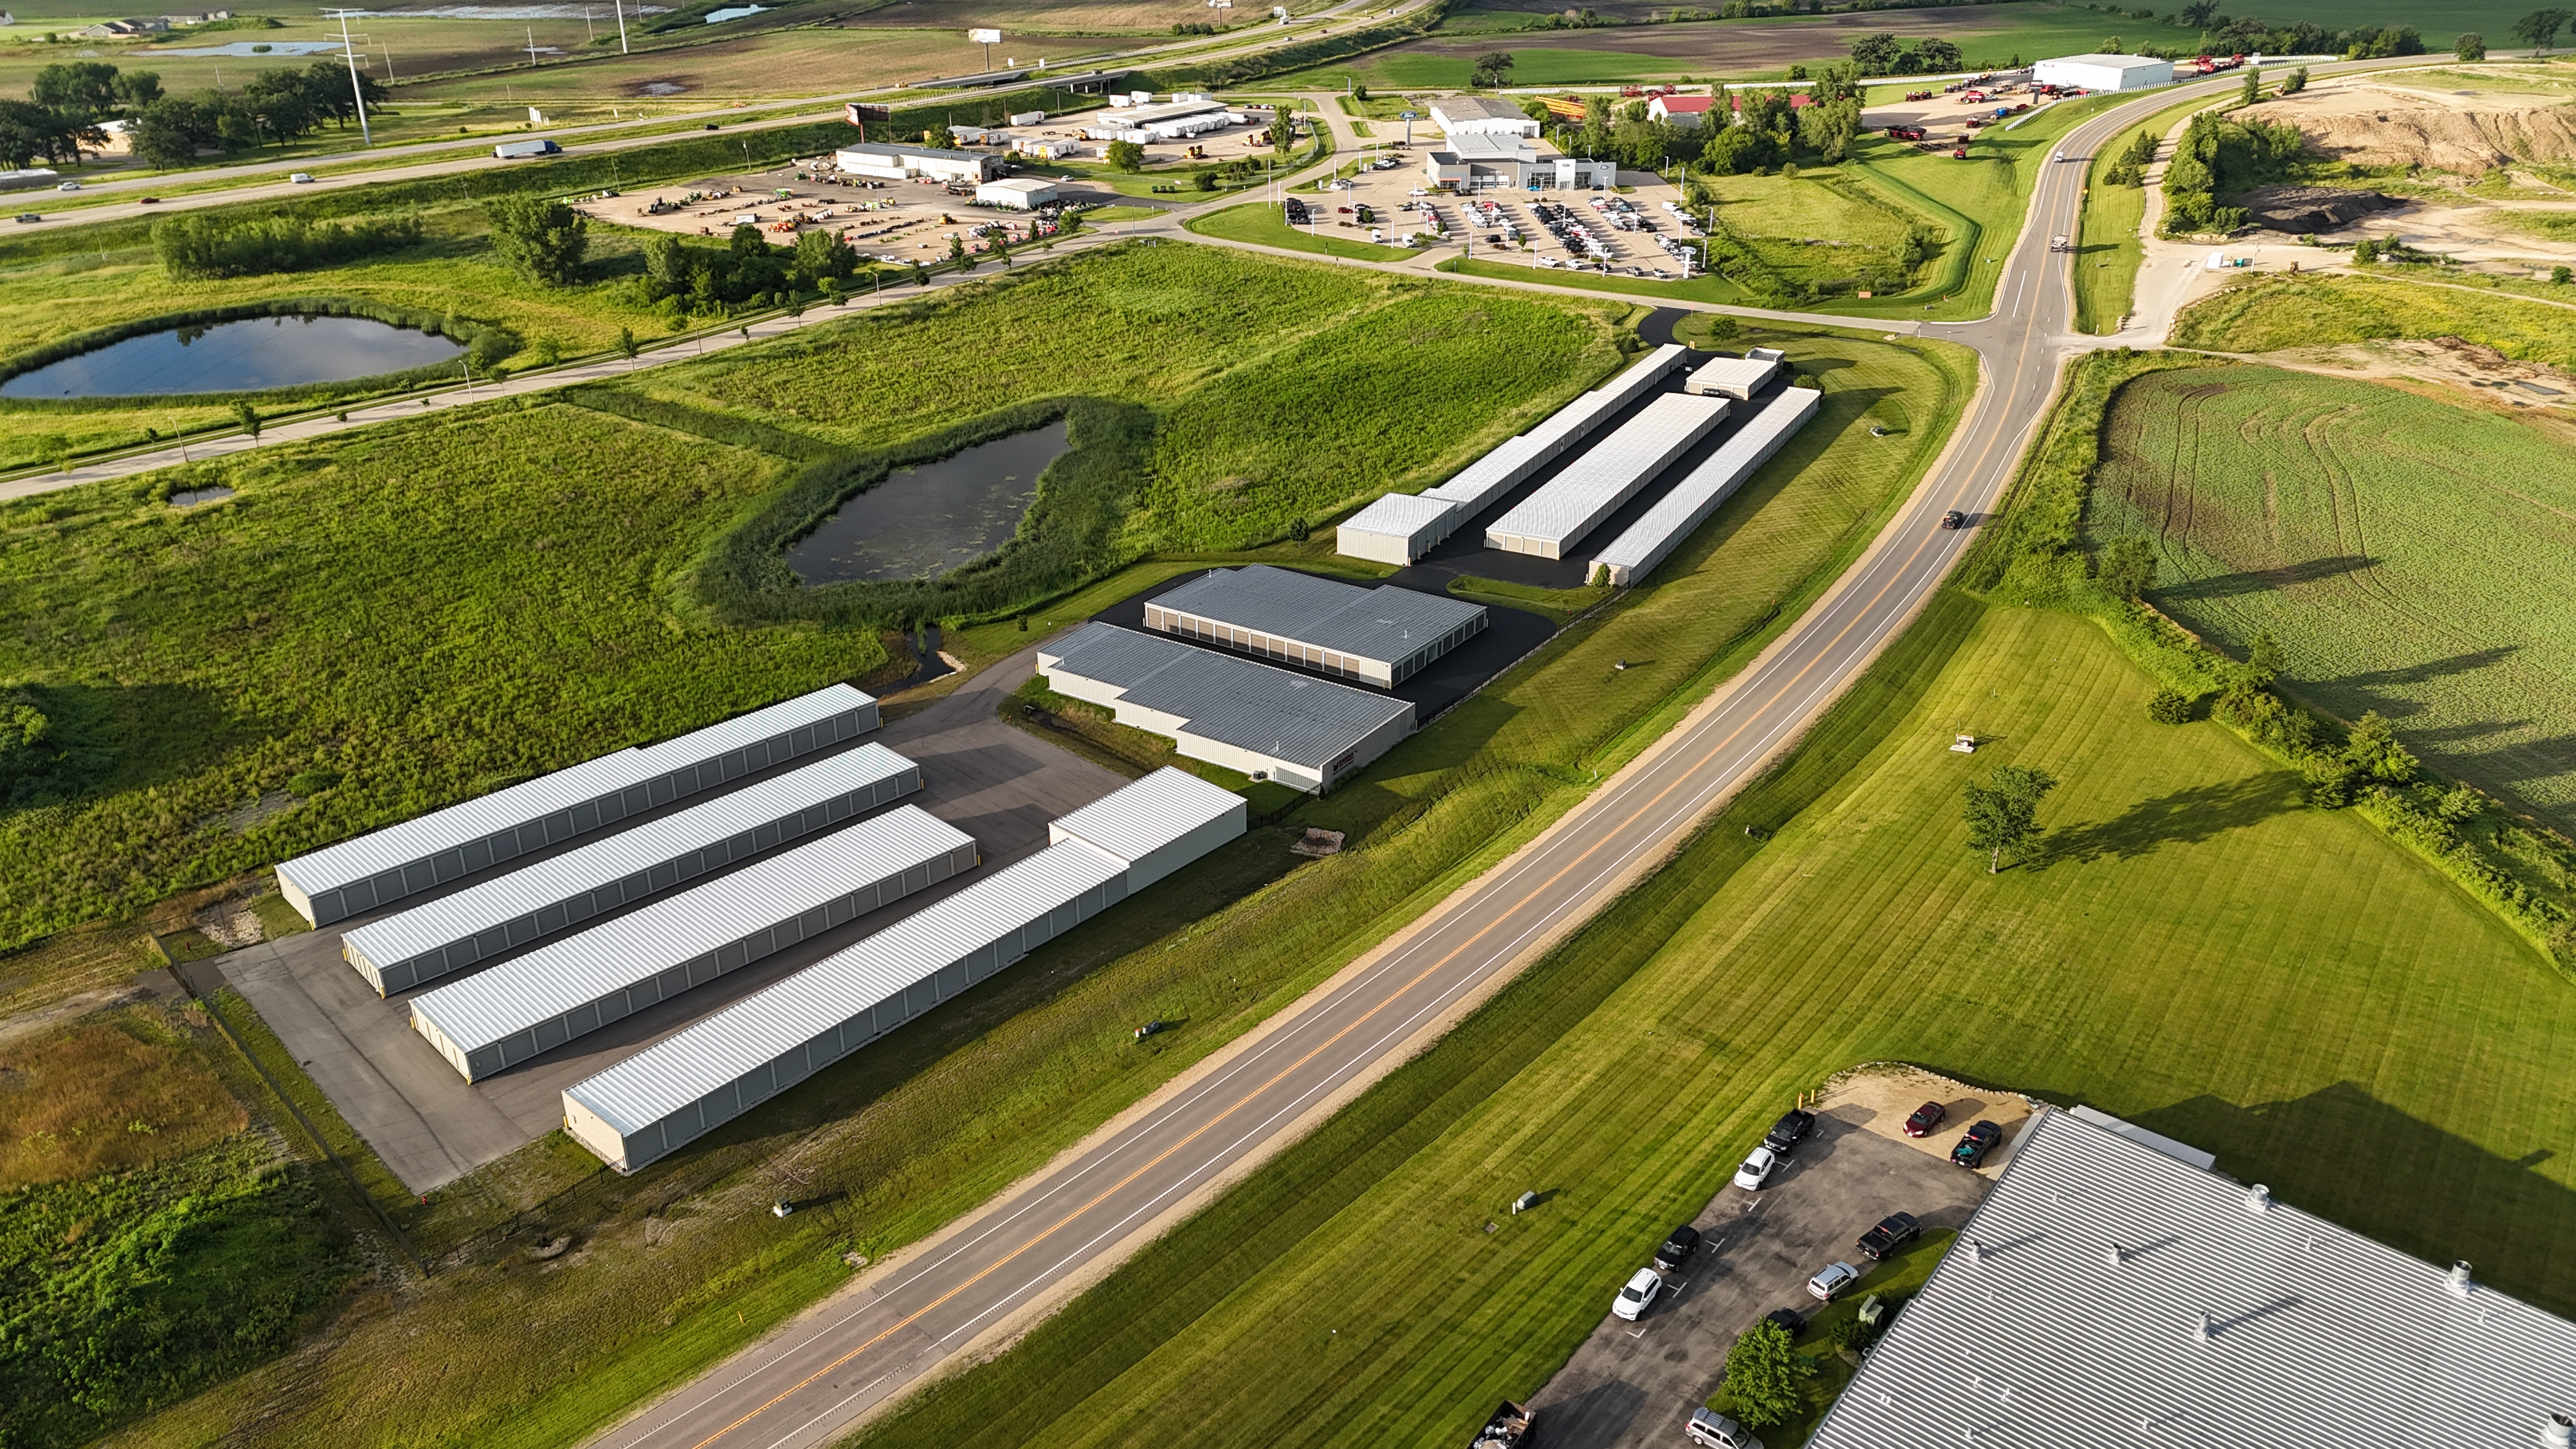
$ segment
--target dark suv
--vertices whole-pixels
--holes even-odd
[[[1685,1224],[1674,1229],[1654,1255],[1654,1266],[1660,1271],[1671,1271],[1686,1261],[1695,1253],[1701,1242],[1701,1235],[1695,1227]]]
[[[1899,1212],[1890,1214],[1857,1240],[1858,1250],[1874,1261],[1883,1261],[1892,1251],[1920,1237],[1920,1224],[1912,1214]]]
[[[1787,1155],[1812,1132],[1815,1120],[1815,1114],[1801,1110],[1793,1110],[1780,1118],[1766,1136],[1764,1144],[1778,1154]]]

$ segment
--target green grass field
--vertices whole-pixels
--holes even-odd
[[[2576,541],[2576,486],[2565,463],[2576,430],[2558,418],[2516,417],[2386,386],[2252,366],[2150,374],[2127,385],[2112,409],[2089,519],[2096,538],[2126,531],[2152,535],[2161,552],[2156,604],[2241,658],[2258,632],[2271,632],[2285,649],[2284,679],[2300,694],[2346,720],[2377,709],[2431,766],[2541,810],[2563,829],[2576,823],[2576,611],[2559,564]]]
[[[1204,235],[1364,261],[1403,261],[1417,254],[1409,249],[1379,245],[1344,237],[1338,228],[1329,225],[1311,230],[1289,226],[1278,209],[1268,202],[1253,202],[1207,214],[1186,223],[1186,229]],[[1364,228],[1351,235],[1366,236]]]
[[[1786,278],[1846,297],[1858,288],[1857,278],[1881,277],[1880,292],[1908,291],[1910,283],[1897,266],[1897,251],[1911,225],[1931,222],[1922,213],[1893,204],[1874,192],[1848,180],[1835,168],[1802,168],[1794,178],[1782,174],[1705,177],[1701,184],[1718,200],[1717,216],[1723,226],[1751,246],[1765,265]]]
[[[2576,364],[2576,308],[2513,305],[2500,294],[2486,296],[2452,287],[2415,284],[2404,278],[2275,275],[2234,285],[2180,314],[2171,337],[2175,346],[2226,352],[2254,353],[2390,338],[2453,336],[2495,347],[2512,357],[2564,366]]]
[[[2118,155],[2140,132],[2161,138],[2190,111],[2211,103],[2197,98],[2159,112],[2134,128],[2126,129],[2103,143],[2088,166],[2087,191],[2073,265],[2077,330],[2098,335],[2109,335],[2134,306],[2136,276],[2143,261],[2142,227],[2146,203],[2145,187],[2111,184],[2104,179]]]
[[[1628,758],[1796,614],[1864,545],[1943,443],[1972,378],[1969,359],[1948,348],[1768,333],[1826,383],[1826,411],[1646,587],[1557,637],[1537,657],[1287,823],[1346,830],[1344,854],[1301,866],[1267,829],[1044,949],[999,978],[668,1162],[622,1179],[553,1136],[414,1205],[387,1203],[427,1252],[456,1252],[453,1264],[401,1302],[368,1301],[340,1320],[327,1355],[263,1367],[145,1422],[127,1437],[132,1444],[195,1444],[256,1413],[267,1444],[332,1446],[385,1439],[509,1446],[563,1444],[756,1335],[842,1280],[841,1250],[880,1254],[939,1226],[1321,979],[1581,798],[1595,771]],[[779,1224],[756,1209],[788,1149],[833,1206]],[[557,1271],[535,1272],[518,1250],[564,1229],[579,1232],[582,1248]],[[979,658],[1016,646],[1010,623],[951,634]],[[1157,1015],[1189,1023],[1140,1050],[1127,1038],[1135,1020]],[[422,1336],[443,1344],[445,1375],[412,1373]],[[1216,324],[1141,283],[1187,328]],[[1865,418],[1905,423],[1891,438],[1872,437]],[[1228,301],[1244,307],[1261,294],[1237,281]],[[1605,689],[1617,657],[1634,665]]]
[[[1668,1223],[1696,1211],[1792,1094],[1857,1061],[1907,1059],[1968,1080],[2094,1104],[2216,1152],[2221,1169],[2426,1258],[2496,1263],[2496,1285],[2561,1310],[2576,1301],[2576,1260],[2565,1254],[2576,1170],[2536,1148],[2576,1130],[2576,1104],[2556,1088],[2556,1044],[2576,1023],[2576,991],[2498,920],[2354,817],[2300,808],[2297,784],[2214,726],[2148,723],[2149,682],[2088,622],[2057,612],[1994,609],[1947,594],[1781,772],[1753,788],[1685,853],[1434,1049],[986,1367],[947,1383],[861,1441],[873,1445],[1458,1443],[1496,1397],[1534,1392],[1599,1319],[1605,1294]],[[2042,814],[2052,840],[2041,863],[1992,876],[1962,841],[1960,785],[2001,761],[2043,765],[2065,780]],[[1552,1194],[1538,1211],[1505,1217],[1502,1204],[1532,1185]],[[1972,760],[1942,748],[1959,728],[1992,741]]]

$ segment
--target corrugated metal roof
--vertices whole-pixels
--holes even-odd
[[[613,794],[642,781],[873,702],[871,697],[846,684],[837,684],[647,747],[621,750],[311,852],[278,865],[309,895],[316,895],[481,839],[566,808]]]
[[[370,961],[387,962],[409,959],[774,821],[790,818],[825,800],[916,771],[916,764],[874,742],[743,788],[349,931],[344,938]]]
[[[1525,433],[1508,440],[1423,496],[1459,503],[1469,514],[1516,486],[1596,428],[1600,422],[1636,400],[1686,359],[1688,349],[1667,343],[1599,388],[1581,395]]]
[[[1245,798],[1176,768],[1167,766],[1055,821],[1050,830],[1060,840],[1072,836],[1130,864],[1186,835],[1192,830],[1245,809]]]
[[[1671,460],[1717,424],[1729,406],[1724,399],[1676,393],[1661,396],[1486,528],[1489,543],[1506,538],[1536,540],[1552,545],[1561,554],[1644,488]]]
[[[1761,404],[1697,467],[1670,488],[1595,558],[1596,565],[1610,568],[1613,583],[1627,586],[1654,568],[1818,411],[1822,394],[1812,389],[1790,388]]]
[[[413,999],[412,1009],[469,1052],[644,980],[676,965],[877,881],[892,878],[973,842],[969,836],[915,806],[908,805],[763,860]]]
[[[1188,721],[1188,732],[1275,759],[1319,770],[1387,723],[1411,714],[1412,704],[1095,621],[1041,651],[1042,670],[1063,670],[1121,691],[1125,701]]]
[[[2069,1115],[2049,1110],[2027,1127],[1999,1179],[1923,1289],[1910,1298],[1809,1442],[1816,1449],[1951,1449],[1966,1444],[2059,1449],[2139,1449],[2140,1445],[2310,1449],[2325,1445],[2538,1446],[2549,1415],[2576,1412],[2576,1325],[2478,1284],[2454,1285],[2449,1272]]]
[[[1339,531],[1373,533],[1391,537],[1411,539],[1428,527],[1435,525],[1458,507],[1454,502],[1418,495],[1390,494],[1378,498],[1338,525]]]
[[[917,912],[566,1090],[623,1134],[639,1130],[981,949],[1120,877],[1124,868],[1093,850],[1070,842],[1048,848]]]
[[[1214,570],[1155,596],[1149,605],[1219,624],[1392,665],[1440,642],[1453,631],[1485,616],[1481,605],[1396,586],[1363,588],[1265,564]]]
[[[1696,393],[1720,392],[1740,396],[1759,388],[1779,370],[1776,360],[1720,356],[1693,370],[1686,383],[1686,389]]]

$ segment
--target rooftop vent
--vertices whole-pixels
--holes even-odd
[[[2210,1315],[2204,1310],[2199,1313],[2193,1335],[2196,1341],[2205,1342],[2209,1341],[2213,1335],[2214,1325]]]
[[[2473,1293],[2476,1286],[2471,1276],[2471,1266],[2465,1259],[2452,1264],[2446,1282],[2446,1290],[2454,1296],[2465,1299]]]
[[[1972,1266],[1981,1264],[1983,1259],[1983,1246],[1980,1241],[1972,1238],[1965,1241],[1964,1252],[1966,1262]]]
[[[2576,1444],[2576,1420],[2565,1414],[2552,1413],[2543,1424],[2540,1431],[2540,1443],[2550,1449],[2569,1449]]]
[[[2113,1242],[2108,1245],[2105,1254],[2107,1263],[2113,1268],[2117,1268],[2123,1265],[2126,1259],[2126,1251],[2120,1244]]]
[[[2250,1213],[2258,1216],[2266,1213],[2271,1205],[2268,1186],[2257,1183],[2249,1189],[2244,1200],[2245,1209]]]

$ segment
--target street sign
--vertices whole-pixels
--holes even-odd
[[[990,45],[1000,43],[1003,35],[999,29],[973,29],[968,32],[970,43]]]

